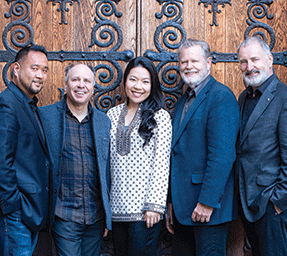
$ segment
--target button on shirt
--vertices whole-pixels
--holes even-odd
[[[65,137],[65,141],[62,156],[62,180],[56,207],[56,215],[65,220],[77,223],[90,225],[103,218],[104,214],[101,197],[101,190],[98,175],[98,168],[92,130],[92,124],[91,120],[92,114],[90,106],[89,109],[89,113],[80,123],[77,119],[70,111],[67,105],[65,114],[66,118]]]
[[[248,86],[244,106],[242,118],[242,131],[244,131],[246,124],[249,118],[260,99],[262,95],[268,86],[273,80],[276,77],[275,74],[272,74],[269,78],[256,89],[254,93],[254,91],[252,86]]]
[[[182,113],[181,118],[180,124],[181,123],[185,115],[195,99],[199,94],[204,87],[209,81],[211,78],[211,76],[209,74],[196,88],[192,89],[190,88],[192,87],[188,87],[185,93],[186,95],[186,99]]]

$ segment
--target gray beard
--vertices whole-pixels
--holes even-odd
[[[243,79],[246,87],[250,86],[253,87],[259,87],[263,82],[267,80],[267,79],[270,75],[266,72],[263,72],[261,71],[258,77],[249,79],[245,74],[243,77]]]

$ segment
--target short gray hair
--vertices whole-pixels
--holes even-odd
[[[195,46],[201,46],[202,50],[202,54],[205,59],[211,57],[211,54],[209,45],[205,41],[188,38],[188,39],[183,42],[178,49],[178,58],[180,58],[181,53],[184,48],[187,48]]]
[[[65,80],[66,84],[68,82],[68,78],[70,70],[74,67],[81,64],[84,65],[86,65],[92,72],[95,78],[95,70],[93,66],[82,63],[78,63],[74,64],[75,63],[69,63],[69,64],[65,69]],[[94,87],[95,85],[95,79],[94,81]]]
[[[241,48],[241,47],[245,47],[252,44],[256,43],[260,44],[260,45],[262,48],[267,58],[269,57],[271,53],[269,45],[262,39],[258,36],[253,36],[255,37],[249,37],[244,40],[239,46],[237,52],[238,54],[239,52]]]

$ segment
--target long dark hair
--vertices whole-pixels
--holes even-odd
[[[152,61],[145,57],[138,57],[131,60],[127,66],[124,73],[124,77],[123,81],[125,87],[127,78],[132,68],[140,66],[148,70],[151,78],[151,91],[149,96],[146,100],[141,103],[141,122],[138,131],[139,135],[145,140],[143,146],[149,143],[150,140],[153,135],[153,130],[157,125],[156,121],[154,118],[155,113],[164,106],[164,100],[157,71],[155,66]],[[129,103],[129,99],[127,99],[127,103]]]

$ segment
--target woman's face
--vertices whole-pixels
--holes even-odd
[[[145,68],[139,66],[131,69],[127,77],[125,88],[126,94],[129,99],[129,105],[138,105],[148,98],[150,94],[151,88],[151,79],[149,71]]]

